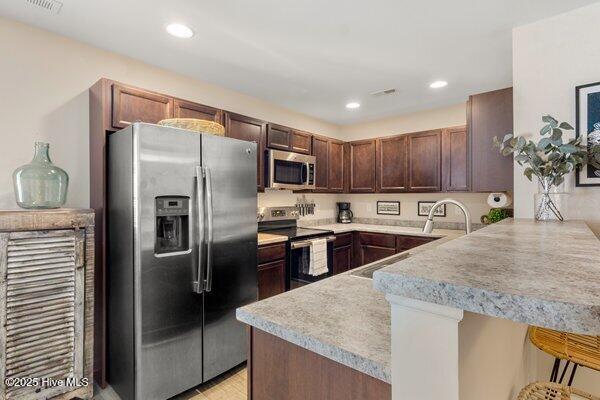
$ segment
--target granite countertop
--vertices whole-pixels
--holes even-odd
[[[450,235],[456,237],[457,232],[464,232],[451,229],[436,229],[430,234],[422,232],[422,228],[401,226],[386,225],[355,223],[341,224],[343,223],[335,223],[333,224],[311,226],[311,228],[319,229],[330,230],[337,234],[342,233],[356,231],[379,233],[431,237],[441,237]]]
[[[237,309],[238,320],[359,371],[391,384],[391,357],[390,306],[384,294],[375,290],[371,279],[354,276],[353,274],[377,264],[393,263],[396,258],[400,258],[407,253],[414,254],[430,249],[465,234],[460,231],[449,231],[444,235],[434,231],[441,238],[423,245],[376,262]]]
[[[600,335],[600,241],[583,221],[551,222],[537,222],[526,219],[508,219],[421,253],[374,272],[374,286],[381,292],[453,307],[477,313],[559,330],[583,334]]]
[[[259,246],[264,245],[278,243],[284,242],[288,240],[288,237],[283,235],[278,235],[266,233],[258,233],[258,244]]]

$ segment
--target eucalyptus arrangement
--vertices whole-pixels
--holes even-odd
[[[569,173],[588,164],[600,169],[600,145],[592,144],[585,146],[581,144],[581,138],[574,138],[564,142],[563,137],[563,130],[570,131],[574,129],[568,122],[560,122],[548,114],[541,118],[545,124],[540,131],[541,138],[537,144],[531,140],[526,140],[523,136],[505,135],[501,141],[494,136],[494,146],[499,148],[501,153],[506,156],[513,155],[516,162],[522,166],[527,165],[523,173],[531,182],[533,175],[538,178],[542,194],[536,200],[536,219],[541,220],[552,219],[552,215],[562,221],[563,217],[549,194],[552,189],[564,182],[564,176]]]

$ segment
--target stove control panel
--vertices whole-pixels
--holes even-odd
[[[284,207],[262,207],[258,209],[257,214],[257,221],[260,222],[268,221],[287,220],[295,220],[299,219],[299,211],[297,207],[293,206],[286,206]]]

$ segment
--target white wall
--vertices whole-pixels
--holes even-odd
[[[89,207],[89,172],[88,141],[89,133],[88,88],[102,76],[144,88],[161,92],[178,97],[313,132],[336,137],[338,133],[338,126],[305,116],[255,98],[199,81],[161,69],[42,30],[17,22],[0,18],[0,108],[1,112],[0,145],[0,209],[16,208],[12,186],[12,171],[32,159],[34,141],[49,141],[52,160],[67,171],[70,176],[68,206]]]
[[[514,101],[514,126],[516,134],[527,134],[538,141],[542,115],[550,114],[575,126],[575,86],[600,81],[600,49],[599,45],[600,31],[600,2],[558,16],[517,28],[513,31],[513,79]],[[600,188],[575,188],[573,175],[566,184],[570,188],[569,205],[564,209],[566,217],[584,219],[595,229],[596,233],[600,233]],[[515,169],[515,212],[518,217],[533,218],[533,195],[536,190],[535,184],[529,182],[522,174],[522,169],[516,164]],[[600,372],[579,368],[574,385],[597,395],[600,393]],[[537,367],[538,379],[548,379],[553,359],[536,349],[532,352],[538,356]]]
[[[514,103],[514,130],[516,134],[526,134],[538,141],[542,115],[550,114],[560,120],[565,120],[575,126],[575,86],[600,81],[600,55],[598,38],[600,38],[600,4],[596,3],[561,15],[514,29],[513,36],[513,81]],[[571,192],[568,206],[564,208],[566,218],[575,218],[584,219],[594,225],[596,231],[600,232],[600,188],[574,188],[574,176],[570,176],[566,183]],[[533,196],[537,189],[535,184],[530,182],[523,176],[521,167],[515,165],[515,208],[517,217],[533,217]]]
[[[340,130],[340,134],[346,141],[371,138],[429,130],[466,124],[466,98],[465,102],[447,107],[437,108],[369,122],[351,125],[342,126]]]

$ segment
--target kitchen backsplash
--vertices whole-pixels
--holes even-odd
[[[490,208],[487,204],[488,193],[426,193],[416,194],[412,193],[390,194],[325,194],[305,193],[306,201],[314,201],[316,205],[315,214],[301,217],[302,224],[329,223],[337,217],[337,202],[351,202],[351,208],[357,222],[370,223],[383,220],[392,225],[418,224],[427,218],[417,214],[418,201],[435,201],[445,198],[451,198],[463,202],[470,211],[472,222],[478,223],[482,215],[487,214]],[[258,198],[259,207],[294,205],[303,194],[285,190],[272,191],[268,190],[264,193],[259,193]],[[464,223],[464,218],[461,211],[453,205],[447,205],[446,217],[436,217],[436,222],[443,223],[451,223],[447,226],[454,226],[453,223]],[[377,215],[377,201],[400,201],[400,215]]]

